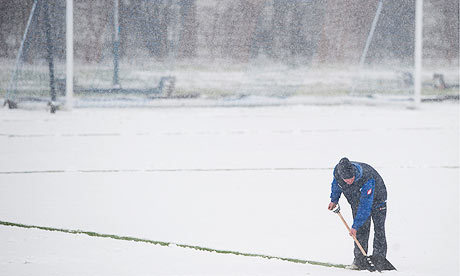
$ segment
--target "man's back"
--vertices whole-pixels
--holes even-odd
[[[385,202],[387,198],[387,193],[386,188],[384,182],[382,178],[376,170],[371,166],[365,163],[359,162],[351,161],[354,167],[355,173],[355,178],[354,183],[350,185],[346,184],[344,180],[339,176],[337,166],[334,170],[334,177],[342,191],[342,192],[352,206],[353,207],[357,207],[362,193],[362,188],[370,181],[374,181],[374,191],[365,191],[370,193],[374,192],[373,208]]]

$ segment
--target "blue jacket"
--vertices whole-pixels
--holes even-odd
[[[345,183],[338,175],[337,166],[335,167],[333,172],[334,178],[331,185],[331,202],[338,203],[339,199],[342,193],[346,197],[352,208],[354,220],[352,227],[357,230],[364,224],[371,214],[372,210],[383,206],[386,204],[387,196],[386,188],[383,180],[376,170],[367,164],[358,162],[352,162],[355,173],[355,181],[350,185]]]

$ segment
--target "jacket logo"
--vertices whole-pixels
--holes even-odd
[[[370,195],[372,192],[372,188],[367,191],[367,195]]]

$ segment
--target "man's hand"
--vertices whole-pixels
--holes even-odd
[[[331,211],[336,207],[337,203],[331,202],[330,201],[328,208],[328,210],[332,210]]]
[[[349,233],[349,235],[356,238],[357,230],[353,228],[352,227]]]

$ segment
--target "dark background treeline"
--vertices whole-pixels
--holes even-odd
[[[324,63],[356,63],[359,59],[377,7],[378,0],[349,0],[345,1],[327,0],[237,0],[233,1],[215,0],[120,0],[120,55],[123,60],[150,56],[160,60],[173,57],[179,59],[201,58],[214,59],[222,58],[245,62],[263,55],[271,59],[283,61],[295,60]],[[386,0],[377,27],[368,56],[368,62],[392,61],[409,62],[413,59],[414,35],[415,0],[390,1]],[[113,0],[76,0],[74,4],[74,46],[76,58],[86,62],[97,62],[109,56],[113,39]],[[426,61],[445,62],[458,65],[459,51],[459,0],[424,0],[424,57]],[[0,0],[0,58],[14,58],[19,47],[33,0]],[[65,0],[48,0],[52,30],[51,34],[55,56],[61,58],[65,56]],[[44,0],[39,0],[37,14],[25,45],[25,60],[46,55],[46,41],[44,33]]]

